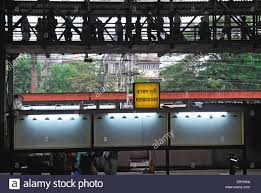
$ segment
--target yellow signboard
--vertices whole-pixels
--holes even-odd
[[[133,98],[134,104],[134,108],[139,109],[145,109],[160,108],[160,83],[154,82],[150,83],[134,83],[134,93]]]

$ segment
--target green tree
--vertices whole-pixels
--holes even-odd
[[[210,54],[208,55],[201,56],[188,55],[182,60],[179,62],[162,70],[159,75],[163,78],[162,86],[163,90],[224,90],[247,89],[261,89],[261,81],[259,81],[261,73],[261,54],[243,54],[239,55],[219,54]]]
[[[49,70],[49,72],[47,76],[45,86],[43,86],[47,89],[44,91],[50,93],[73,92],[91,92],[98,89],[98,88],[102,87],[102,75],[100,67],[100,63],[94,63],[76,62],[72,61],[71,63],[65,64],[52,64]]]
[[[49,70],[49,72],[46,79],[46,86],[45,86],[47,94],[48,93],[56,93],[67,92],[71,92],[73,91],[70,82],[71,79],[77,76],[78,71],[75,65],[67,64],[52,64]]]
[[[100,62],[87,63],[83,62],[79,62],[73,64],[76,68],[78,72],[76,76],[71,77],[69,81],[74,92],[93,92],[103,86],[103,76]]]
[[[31,77],[32,59],[31,55],[27,54],[23,55],[20,55],[13,63],[13,65],[9,65],[8,69],[14,68],[14,92],[17,93],[30,93],[31,91],[31,81],[32,81]],[[42,66],[41,62],[37,64],[38,68],[39,79],[40,81],[41,75],[40,77]]]

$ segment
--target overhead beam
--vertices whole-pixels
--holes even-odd
[[[126,15],[126,11],[129,7],[128,3],[116,2],[89,2],[90,9],[86,9],[86,2],[48,2],[47,5],[41,2],[32,10],[31,9],[35,2],[33,1],[21,1],[17,2],[13,2],[12,7],[12,15],[23,15],[28,13],[28,10],[30,10],[30,15],[34,15],[39,16],[44,14],[45,9],[53,9],[56,15],[66,15],[69,11],[72,16],[96,15],[103,16],[121,15],[122,16]],[[182,16],[192,16],[196,14],[199,15],[204,14],[203,7],[211,13],[215,11],[215,14],[224,14],[224,11],[227,12],[224,8],[224,5],[230,8],[229,12],[232,14],[238,13],[236,14],[247,15],[252,13],[254,4],[255,4],[255,13],[260,15],[261,11],[261,2],[245,1],[235,1],[231,2],[227,1],[222,2],[223,6],[219,2],[214,9],[212,3],[204,2],[193,1],[189,2],[173,2],[173,6],[178,13]],[[135,11],[134,15],[144,15],[144,10],[150,9],[154,15],[155,13],[156,15],[158,2],[139,2],[134,4],[135,6]],[[160,2],[160,7],[159,14],[167,16],[169,13],[169,2]]]
[[[15,42],[7,46],[7,52],[11,54],[24,53],[24,52],[28,53],[41,54],[51,53],[64,54],[69,53],[73,54],[86,53],[116,53],[120,54],[131,53],[166,53],[166,49],[170,53],[249,53],[247,52],[260,53],[261,51],[261,46],[259,46],[258,41],[251,40],[243,41],[240,40],[236,41],[227,41],[217,40],[214,48],[213,45],[213,41],[182,41],[164,42],[160,43],[154,42],[151,43],[144,41],[139,44],[135,44],[130,48],[128,42],[119,43],[117,42],[95,43],[97,44],[85,45],[80,42],[60,42],[59,45],[46,45],[45,48],[41,47],[37,42],[28,42],[28,44],[21,42]],[[170,49],[170,44],[176,45]],[[255,42],[257,45],[256,47],[252,47]]]

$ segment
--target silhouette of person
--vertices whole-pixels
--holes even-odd
[[[57,19],[55,19],[53,11],[52,10],[48,13],[47,17],[48,27],[48,35],[49,33],[48,37],[49,41],[57,41],[57,36],[55,30],[56,30],[56,26],[58,25]]]
[[[157,35],[158,41],[159,41],[163,40],[161,36],[161,34],[165,31],[163,30],[164,22],[164,21],[162,17],[160,16],[158,16],[156,20]]]
[[[152,38],[155,42],[156,38],[152,33],[152,29],[155,29],[155,25],[152,15],[151,17],[151,12],[148,13],[147,21],[148,25],[147,23],[147,32],[148,40],[151,41],[152,41]]]
[[[88,25],[87,27],[88,23],[86,17],[83,18],[82,30],[81,37],[80,37],[83,42],[87,42],[87,36],[88,30],[87,29]]]
[[[177,12],[174,18],[174,39],[176,40],[180,39],[180,33],[181,19],[179,15],[178,14]]]
[[[29,41],[31,36],[30,31],[30,25],[26,16],[22,21],[21,24],[22,40],[23,41]]]
[[[135,23],[135,31],[136,33],[135,40],[140,41],[142,41],[142,28],[141,21],[140,23],[141,17],[139,16],[137,16],[137,19]]]
[[[205,17],[201,17],[201,21],[199,25],[199,32],[200,40],[210,40],[211,32],[209,28],[209,26],[208,19]]]
[[[72,21],[70,15],[69,17],[69,13],[67,17],[66,17],[64,25],[65,25],[65,29],[64,33],[65,41],[71,41],[72,39],[72,30],[71,32],[72,28]]]
[[[45,32],[43,20],[42,18],[38,18],[38,21],[35,27],[35,28],[37,32],[37,41],[42,42],[44,39],[44,30]]]
[[[248,26],[247,22],[246,21],[246,17],[244,16],[242,17],[241,28],[241,40],[247,40]]]
[[[222,31],[223,35],[223,37],[227,36],[227,39],[230,40],[231,40],[231,20],[229,15],[226,15],[224,21],[224,27]]]
[[[101,20],[98,19],[97,22],[96,26],[97,28],[97,37],[98,35],[97,39],[99,42],[103,42],[104,40],[104,34],[103,36],[104,30],[104,26]]]
[[[123,41],[123,26],[121,21],[121,17],[119,16],[118,15],[118,19],[115,24],[115,28],[117,39],[117,41]]]

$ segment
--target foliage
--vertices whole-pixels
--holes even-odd
[[[209,54],[211,55],[199,56],[187,55],[185,58],[176,64],[168,67],[162,70],[159,75],[163,78],[162,86],[163,90],[227,90],[250,89],[261,89],[261,81],[259,80],[261,73],[261,54],[243,54],[239,55],[219,54]]]
[[[32,59],[31,55],[20,55],[14,62],[12,66],[11,64],[8,68],[9,70],[12,68],[14,68],[14,89],[15,93],[26,93],[31,92],[31,79],[32,81],[31,73],[32,63]],[[37,64],[38,68],[38,74],[40,73],[42,68],[42,64],[40,63]]]
[[[99,66],[97,63],[74,62],[66,64],[55,64],[51,65],[47,78],[46,84],[48,89],[45,91],[50,93],[65,92],[92,92],[96,89],[102,86],[101,74]]]
[[[178,62],[161,70],[160,76],[163,80],[161,84],[162,90],[182,90],[186,91],[193,90],[230,90],[247,89],[256,90],[261,89],[261,54],[242,54],[238,55],[222,54],[210,54],[206,55],[186,55],[185,58]],[[67,92],[95,92],[102,89],[108,92],[113,91],[120,86],[115,83],[121,83],[122,77],[118,76],[112,77],[107,76],[106,78],[100,61],[94,62],[71,61],[71,62],[64,64],[50,64],[47,69],[47,73],[43,73],[43,68],[44,64],[38,63],[38,74],[39,88],[38,92],[48,93]],[[26,93],[31,91],[31,80],[32,59],[30,55],[21,55],[15,62],[14,70],[15,84],[15,93]],[[141,75],[135,78],[137,82],[142,82],[146,81]],[[129,91],[132,92],[131,87]]]

